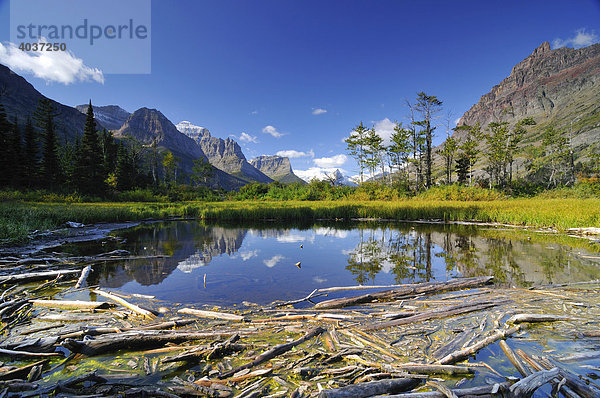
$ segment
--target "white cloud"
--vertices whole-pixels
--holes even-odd
[[[319,115],[327,113],[327,109],[317,108],[312,111],[313,116],[314,115]]]
[[[257,138],[256,136],[252,136],[244,132],[243,131],[240,135],[239,140],[243,142],[250,143],[258,143]]]
[[[302,152],[294,150],[287,150],[279,151],[275,154],[278,156],[292,158],[313,157],[315,156],[313,151],[312,149],[308,152]]]
[[[277,130],[274,126],[268,125],[262,129],[262,133],[269,134],[275,138],[279,138],[286,134],[277,131]]]
[[[251,251],[248,251],[240,252],[240,256],[243,261],[246,261],[254,257],[257,257],[258,255],[259,250],[255,250]]]
[[[313,277],[313,281],[316,283],[322,284],[321,283],[327,282],[327,280],[328,279],[324,278],[318,276],[314,276],[316,277]]]
[[[385,145],[389,145],[391,142],[391,138],[394,133],[395,122],[394,124],[389,118],[385,118],[385,119],[375,122],[374,126],[377,134],[384,140],[383,143]]]
[[[285,257],[281,255],[276,255],[271,258],[272,259],[264,260],[263,259],[263,263],[268,267],[271,268],[273,267],[282,260],[286,258]]]
[[[259,111],[255,110],[251,112],[251,115],[256,115],[259,113],[257,112]]]
[[[314,159],[313,158],[313,162],[318,166],[322,168],[335,168],[341,166],[346,163],[347,159],[348,159],[346,155],[342,154],[338,154],[331,157],[326,157]]]
[[[338,238],[345,239],[348,235],[348,231],[342,230],[337,229],[329,227],[320,227],[315,229],[315,234],[325,236],[330,236]]]
[[[578,48],[585,47],[591,45],[600,41],[600,37],[593,30],[588,32],[585,28],[581,28],[576,31],[574,36],[563,40],[564,39],[556,38],[553,42],[553,48],[568,47]]]
[[[307,239],[303,236],[294,234],[287,234],[285,235],[279,236],[275,239],[279,242],[284,243],[293,243],[302,242],[306,240]]]
[[[47,82],[56,82],[68,85],[76,82],[95,81],[102,84],[104,83],[104,77],[102,71],[96,68],[92,68],[85,65],[82,59],[76,58],[71,51],[50,51],[28,52],[22,51],[13,43],[0,44],[0,62],[14,71],[18,73],[31,73],[36,77],[43,79]],[[40,42],[46,43],[46,39],[41,39]]]

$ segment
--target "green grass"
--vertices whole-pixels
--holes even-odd
[[[56,203],[0,202],[0,240],[5,244],[12,244],[26,241],[31,231],[54,229],[68,221],[87,223],[127,221],[131,220],[158,219],[175,216],[194,217],[206,220],[227,221],[285,220],[296,221],[306,221],[320,219],[378,218],[398,220],[432,220],[498,222],[507,224],[552,227],[562,231],[572,227],[600,227],[600,199],[552,199],[530,198],[484,201],[425,200],[417,198],[405,200],[385,201],[240,201],[210,202],[144,203],[129,202],[125,203]]]

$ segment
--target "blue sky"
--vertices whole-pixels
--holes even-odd
[[[117,104],[131,112],[143,106],[157,108],[175,123],[184,120],[206,127],[217,137],[236,136],[248,158],[263,154],[274,154],[280,151],[295,151],[306,156],[291,159],[295,170],[339,167],[352,176],[357,169],[349,158],[344,162],[345,144],[341,141],[360,122],[381,127],[382,131],[390,127],[386,120],[406,120],[405,99],[413,100],[419,90],[439,97],[444,103],[443,116],[450,110],[455,121],[485,93],[510,73],[512,67],[545,41],[559,45],[575,46],[598,41],[600,33],[600,1],[585,0],[557,1],[475,1],[341,0],[337,1],[225,0],[154,0],[151,9],[151,74],[103,74],[101,79],[89,79],[66,84],[21,73],[43,94],[69,105],[84,103],[91,99],[97,105]],[[7,46],[10,39],[9,0],[0,0],[0,42]],[[445,133],[440,127],[434,143],[441,142]],[[243,133],[257,142],[244,142],[239,139]],[[90,69],[98,67],[76,53]]]

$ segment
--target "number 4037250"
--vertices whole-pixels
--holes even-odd
[[[18,48],[23,51],[66,51],[66,43],[55,43],[39,42],[34,43],[21,43]]]

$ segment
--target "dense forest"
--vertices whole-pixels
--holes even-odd
[[[345,141],[348,154],[355,159],[358,169],[357,186],[346,186],[334,175],[327,174],[325,180],[313,180],[309,184],[251,183],[234,192],[210,189],[208,183],[214,169],[207,161],[196,160],[191,174],[181,173],[177,159],[170,151],[160,151],[156,144],[144,146],[132,139],[116,140],[106,128],[98,132],[90,100],[82,136],[73,142],[59,142],[54,120],[56,113],[49,99],[40,100],[36,112],[23,123],[8,120],[0,103],[0,186],[12,191],[31,194],[25,198],[41,200],[42,196],[30,193],[54,193],[80,201],[101,199],[133,201],[212,200],[232,199],[243,200],[269,199],[274,200],[392,200],[415,195],[431,199],[490,200],[513,196],[531,196],[548,190],[559,191],[559,195],[592,196],[598,194],[598,178],[600,174],[600,153],[593,153],[577,162],[568,133],[550,127],[542,134],[539,145],[523,149],[522,140],[528,129],[537,123],[531,118],[525,118],[512,125],[507,122],[493,122],[485,126],[460,125],[452,129],[447,117],[445,140],[436,149],[432,143],[438,126],[443,103],[435,96],[420,92],[414,102],[407,101],[410,121],[405,125],[397,121],[388,146],[374,127],[367,128],[361,121]]]

